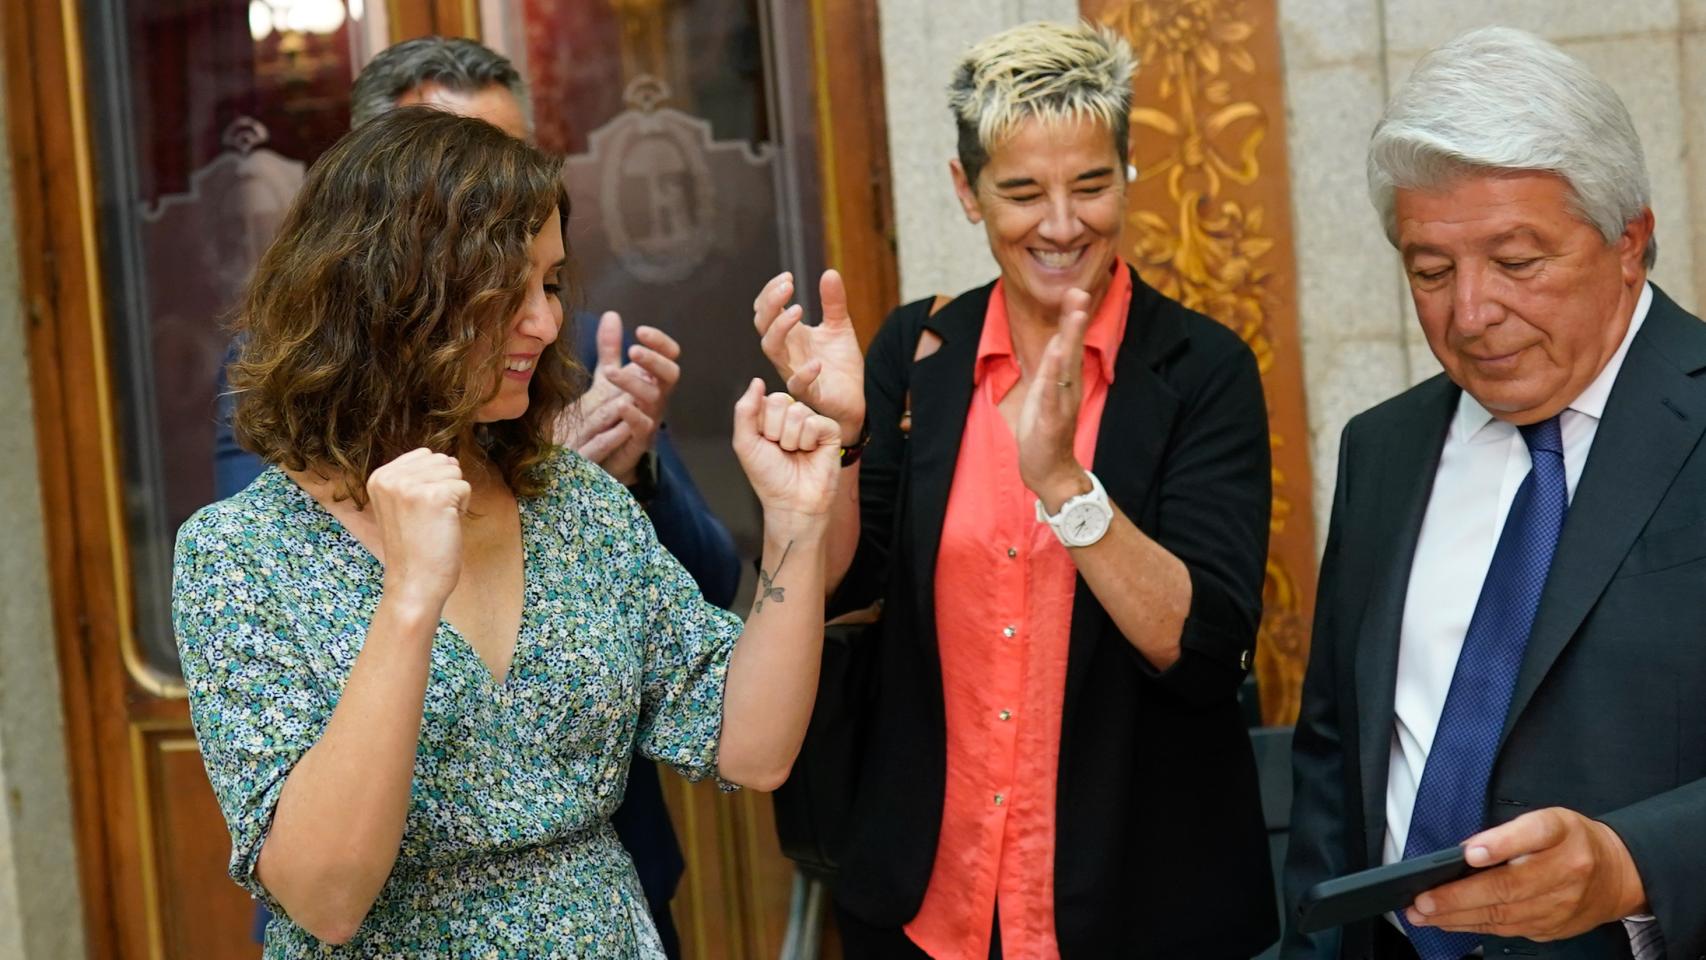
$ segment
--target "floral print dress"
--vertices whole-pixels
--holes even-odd
[[[442,622],[435,636],[409,808],[400,852],[391,875],[356,936],[342,947],[324,944],[290,921],[253,876],[287,774],[322,734],[360,650],[381,593],[383,567],[339,522],[275,466],[238,495],[200,510],[179,531],[174,572],[174,622],[196,735],[233,842],[229,874],[275,912],[266,936],[265,958],[651,958],[663,956],[633,865],[607,820],[618,805],[634,749],[697,780],[714,774],[728,660],[743,623],[704,601],[692,579],[658,542],[644,514],[624,488],[588,460],[564,451],[540,466],[550,477],[544,494],[519,501],[525,561],[525,608],[512,666],[499,683],[467,641]]]

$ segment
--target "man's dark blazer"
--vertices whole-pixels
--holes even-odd
[[[1271,494],[1267,419],[1256,360],[1234,333],[1158,294],[1133,275],[1132,301],[1091,468],[1126,516],[1187,564],[1194,592],[1179,662],[1159,673],[1136,652],[1079,577],[1072,613],[1057,788],[1054,919],[1062,957],[1249,959],[1278,936],[1264,823],[1249,738],[1235,695],[1253,654],[1261,606]],[[946,757],[943,681],[936,645],[934,571],[944,515],[973,389],[975,357],[992,285],[964,294],[927,320],[928,301],[897,309],[875,337],[866,360],[867,417],[873,433],[861,466],[862,532],[859,553],[831,605],[832,614],[884,598],[883,629],[850,833],[835,891],[841,907],[866,923],[895,928],[916,916],[931,875],[943,812]],[[921,324],[942,338],[940,350],[914,365],[913,350]],[[909,440],[898,427],[909,382],[912,420]],[[900,511],[900,549],[889,555],[896,506]]]
[[[657,491],[645,506],[661,544],[682,563],[709,601],[724,608],[732,604],[740,581],[740,561],[731,535],[710,509],[661,425],[653,449],[658,461]],[[679,956],[679,947],[669,907],[684,869],[683,857],[665,805],[656,765],[637,754],[631,765],[623,802],[611,817],[612,826],[631,855],[669,956]],[[215,495],[221,499],[239,492],[266,467],[258,457],[237,445],[230,423],[235,401],[227,389],[223,364],[217,391],[218,403],[215,443]],[[597,363],[596,316],[581,312],[573,320],[578,359],[590,370]],[[225,362],[234,359],[236,348],[233,344]],[[633,343],[630,330],[625,347]]]
[[[1563,806],[1604,821],[1628,844],[1673,958],[1696,958],[1706,952],[1706,452],[1699,443],[1706,421],[1706,326],[1655,288],[1649,315],[1631,343],[1606,405],[1564,525],[1515,689],[1486,798],[1490,825],[1542,807]],[[1294,742],[1294,802],[1285,879],[1288,904],[1320,880],[1379,864],[1385,829],[1385,804],[1400,629],[1411,565],[1446,433],[1459,401],[1459,389],[1442,374],[1356,417],[1344,429],[1329,537],[1321,571],[1312,650]],[[1572,940],[1549,944],[1491,938],[1483,942],[1487,957],[1628,958],[1630,948],[1622,925],[1613,922]],[[1309,939],[1288,931],[1282,955],[1286,958],[1368,958],[1376,920]]]

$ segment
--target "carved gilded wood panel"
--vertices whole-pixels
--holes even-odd
[[[1315,557],[1306,412],[1296,309],[1280,55],[1274,0],[1080,0],[1083,15],[1123,33],[1140,57],[1131,120],[1132,161],[1139,173],[1129,194],[1124,253],[1151,286],[1237,330],[1259,358],[1269,410],[1274,494],[1264,613],[1256,665],[1264,723],[1294,723],[1307,650],[1315,583]]]

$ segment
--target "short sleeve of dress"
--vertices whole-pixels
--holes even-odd
[[[635,608],[644,611],[641,708],[636,749],[645,756],[668,765],[695,782],[715,775],[728,665],[734,646],[745,626],[738,616],[706,601],[689,573],[659,542],[644,512],[624,492],[625,508],[631,512],[630,527],[638,541],[638,561],[631,586]]]
[[[286,778],[302,755],[320,738],[333,707],[317,687],[300,653],[275,627],[266,566],[245,524],[217,505],[194,516],[181,528],[176,545],[173,582],[173,622],[195,731],[209,779],[229,829],[232,847],[228,871],[235,881],[278,911],[277,906],[253,874]]]

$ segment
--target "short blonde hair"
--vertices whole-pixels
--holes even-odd
[[[1048,122],[1091,120],[1108,127],[1122,162],[1128,154],[1129,116],[1136,59],[1128,43],[1111,29],[1086,22],[1068,24],[1040,21],[1017,26],[983,39],[969,49],[956,68],[949,89],[949,103],[958,127],[958,153],[968,181],[974,183],[991,152],[1025,120],[1036,117]]]

